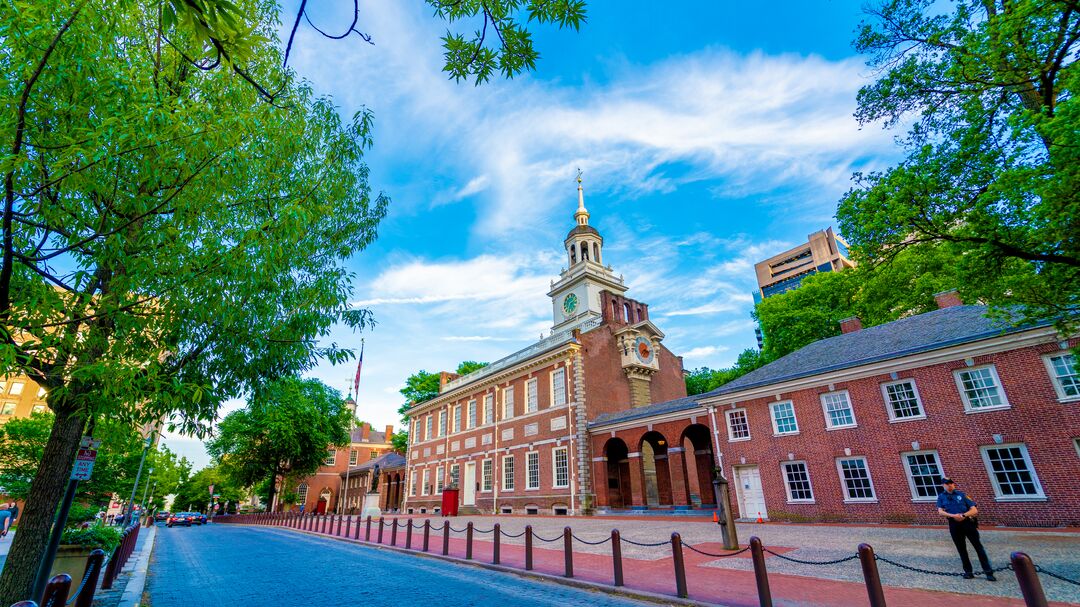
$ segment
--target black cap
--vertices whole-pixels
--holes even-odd
[[[942,477],[940,480],[940,484],[955,484],[955,480],[954,482],[951,478],[946,477]]]

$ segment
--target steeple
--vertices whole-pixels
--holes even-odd
[[[588,224],[589,214],[584,205],[582,182],[582,171],[578,169],[577,179],[578,207],[574,216],[578,226],[587,226]]]
[[[576,225],[569,233],[564,243],[568,254],[570,268],[585,261],[593,261],[600,265],[603,239],[595,228],[589,225],[589,219],[590,215],[584,204],[582,181],[582,173],[579,168],[577,176],[578,207],[574,215]]]

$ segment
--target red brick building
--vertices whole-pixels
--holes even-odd
[[[351,429],[349,446],[329,449],[324,464],[312,475],[302,479],[297,487],[298,503],[292,508],[298,510],[302,504],[304,512],[338,512],[339,506],[344,506],[341,500],[344,491],[343,476],[347,470],[391,452],[391,439],[393,435],[393,426],[387,426],[383,432],[373,430],[369,424],[365,423]],[[347,402],[355,411],[355,403],[350,398]]]
[[[463,377],[443,373],[439,395],[410,409],[410,444],[407,457],[406,493],[403,508],[408,512],[435,512],[441,507],[443,487],[457,487],[461,512],[574,514],[591,512],[596,491],[587,423],[602,415],[685,395],[682,362],[661,344],[664,334],[649,320],[648,305],[626,297],[624,280],[603,263],[603,238],[589,222],[579,183],[576,224],[564,241],[568,264],[550,290],[554,323],[549,337]]]
[[[816,342],[706,394],[602,415],[589,424],[594,477],[597,481],[596,504],[601,509],[659,509],[692,507],[709,499],[709,481],[715,469],[731,479],[733,510],[744,519],[918,523],[940,523],[934,502],[940,477],[946,474],[977,501],[983,522],[1027,526],[1080,525],[1080,374],[1072,351],[1080,341],[1061,337],[1050,322],[1011,328],[987,318],[984,306],[963,306],[953,292],[938,296],[939,310],[864,329],[855,318],[843,323],[844,334]]]

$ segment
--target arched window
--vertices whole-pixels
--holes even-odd
[[[571,244],[570,251],[570,260],[571,266],[577,262],[577,247]]]
[[[637,321],[639,322],[645,320],[644,318],[643,309],[639,307],[637,309]]]
[[[301,483],[297,488],[296,492],[299,504],[303,504],[307,502],[306,501],[308,490],[308,485],[305,483]]]
[[[631,324],[634,322],[633,311],[632,307],[630,303],[625,303],[624,306],[626,322]]]
[[[583,262],[589,260],[588,244],[584,242],[581,245],[581,258]]]
[[[622,315],[619,308],[618,302],[614,300],[611,301],[612,311],[612,316],[613,320],[619,322],[623,321]]]
[[[600,256],[600,252],[598,243],[593,243],[593,260],[600,264],[601,261]]]

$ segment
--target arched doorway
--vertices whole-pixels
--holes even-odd
[[[316,512],[321,515],[326,513],[328,508],[332,493],[330,489],[326,488],[320,494],[316,507]]]
[[[630,506],[632,502],[631,495],[630,466],[628,457],[629,451],[625,442],[618,438],[611,438],[605,443],[604,456],[606,460],[607,478],[607,505],[612,508],[625,508]]]
[[[642,439],[640,449],[642,464],[646,506],[655,507],[672,504],[671,482],[669,472],[668,459],[668,446],[666,438],[658,432],[652,431],[645,434]]]
[[[709,428],[701,424],[692,424],[683,431],[681,443],[683,448],[684,466],[686,475],[687,487],[691,503],[695,506],[708,505],[715,505],[716,501],[712,485],[712,471],[714,463],[711,437]]]

